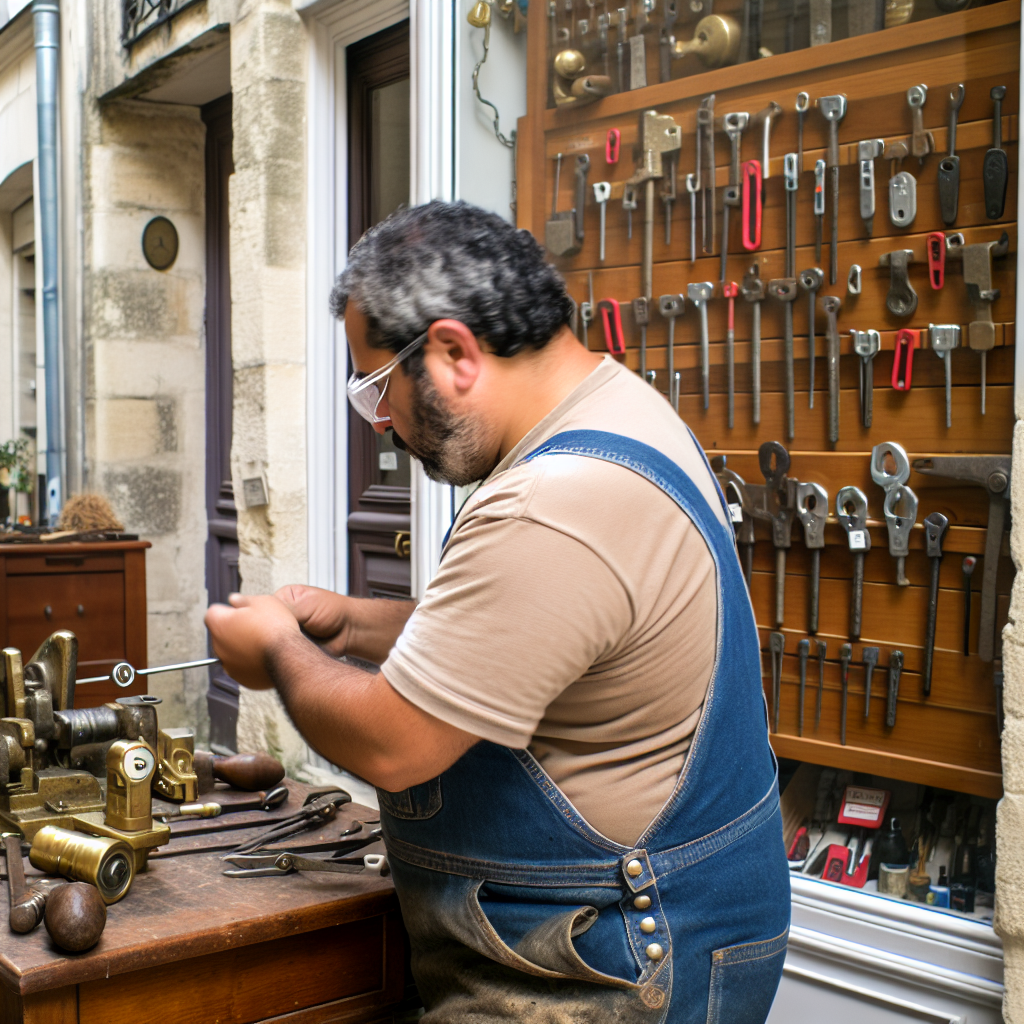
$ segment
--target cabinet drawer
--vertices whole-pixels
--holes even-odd
[[[24,556],[8,554],[5,559],[7,575],[35,575],[48,573],[91,572],[124,572],[124,557],[122,552],[76,553],[56,553],[52,554],[26,555]]]
[[[119,660],[125,657],[125,597],[124,574],[117,572],[93,573],[65,573],[61,574],[9,576],[7,584],[8,621],[6,643],[20,649],[25,659],[29,658],[46,637],[57,629],[67,629],[75,633],[79,641],[78,662]]]

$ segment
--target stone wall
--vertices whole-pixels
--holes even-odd
[[[207,646],[202,617],[205,606],[205,370],[203,321],[205,296],[204,163],[205,128],[196,108],[152,104],[133,100],[101,104],[87,99],[84,120],[84,221],[83,312],[87,486],[108,496],[127,529],[153,542],[146,559],[150,664],[204,655]],[[162,696],[161,724],[197,726],[201,737],[206,733],[205,672],[194,672],[184,681],[179,674],[152,677],[149,690]],[[145,224],[156,215],[169,216],[179,233],[179,255],[170,270],[153,270],[142,257],[141,238]]]

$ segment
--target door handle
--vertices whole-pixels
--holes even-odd
[[[395,532],[394,541],[394,548],[396,556],[403,559],[409,559],[411,552],[411,532],[400,530]]]

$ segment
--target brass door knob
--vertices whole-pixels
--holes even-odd
[[[396,556],[403,559],[409,559],[411,552],[411,535],[410,531],[404,531],[400,530],[395,532],[394,544],[394,548]]]

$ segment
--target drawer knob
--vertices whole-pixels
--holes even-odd
[[[79,616],[84,616],[85,612],[84,606],[80,603],[77,607],[77,612]]]
[[[47,619],[52,618],[52,608],[50,605],[46,605],[44,609],[44,613]]]

